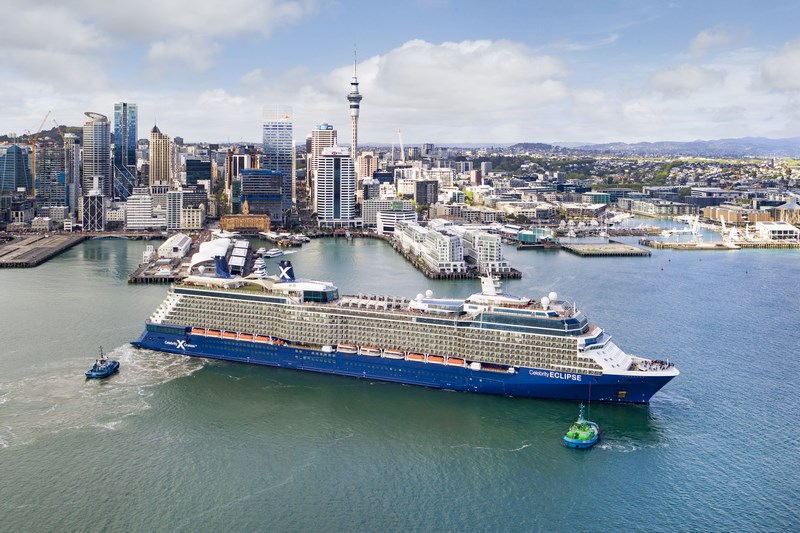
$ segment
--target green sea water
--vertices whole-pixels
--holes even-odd
[[[1,351],[0,356],[0,531],[420,531],[796,531],[800,457],[796,437],[800,359],[796,346],[800,309],[800,250],[744,250],[732,252],[654,252],[651,258],[578,258],[565,252],[505,251],[524,277],[504,284],[506,292],[539,297],[553,290],[576,304],[626,351],[676,362],[682,374],[655,396],[649,406],[591,404],[589,416],[603,427],[603,440],[590,451],[567,450],[559,439],[577,413],[576,403],[486,396],[263,367],[199,360],[134,349],[129,345],[166,294],[166,285],[127,285],[126,278],[140,260],[146,242],[89,240],[34,270],[0,270]],[[411,297],[430,288],[438,295],[464,296],[480,290],[477,281],[429,281],[380,240],[316,240],[290,256],[298,276],[332,280],[343,293],[382,293]],[[99,344],[122,362],[121,373],[106,381],[85,381],[83,375],[96,356]]]

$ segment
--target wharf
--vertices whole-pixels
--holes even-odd
[[[34,267],[60,254],[86,239],[86,235],[62,234],[49,234],[47,235],[35,235],[8,242],[0,247],[0,268],[29,268]]]
[[[656,249],[685,250],[699,250],[703,251],[714,250],[758,249],[800,249],[800,241],[793,240],[788,242],[774,241],[734,241],[730,245],[720,242],[705,242],[697,243],[692,241],[688,242],[676,242],[656,241],[648,239],[640,239],[639,244]]]
[[[134,284],[173,283],[182,280],[188,275],[184,272],[188,269],[188,263],[184,263],[179,259],[173,259],[168,263],[164,263],[163,260],[157,260],[153,262],[142,264],[128,277],[128,284]]]
[[[651,252],[637,247],[614,241],[610,241],[607,243],[585,244],[569,244],[561,243],[562,249],[579,256],[584,257],[630,257],[637,256],[644,257],[651,256]]]

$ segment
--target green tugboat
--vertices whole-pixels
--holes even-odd
[[[573,423],[563,438],[564,444],[568,447],[581,449],[591,447],[599,440],[600,432],[599,425],[594,422],[585,420],[583,416],[584,405],[581,403],[578,417]]]

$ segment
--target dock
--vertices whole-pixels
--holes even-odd
[[[573,254],[583,257],[646,257],[651,256],[651,251],[634,246],[611,240],[607,243],[585,244],[579,244],[561,243],[561,248]]]
[[[696,242],[692,241],[684,242],[678,242],[658,241],[647,239],[640,239],[638,244],[656,249],[681,250],[699,250],[704,251],[717,250],[758,249],[800,249],[800,242],[794,240],[788,241],[733,241],[728,244],[721,242]]]
[[[60,254],[86,239],[87,235],[63,234],[45,235],[35,235],[12,240],[0,247],[0,268],[32,268]]]

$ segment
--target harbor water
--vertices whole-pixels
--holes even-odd
[[[579,409],[575,402],[494,397],[162,354],[129,346],[166,294],[167,286],[127,284],[147,243],[121,240],[86,241],[36,269],[0,270],[0,314],[3,334],[0,359],[0,531],[408,531],[762,531],[797,531],[800,451],[797,444],[799,358],[796,345],[800,300],[800,250],[677,251],[654,250],[651,257],[580,258],[565,252],[505,249],[507,256],[523,278],[504,283],[505,292],[538,298],[554,290],[607,330],[625,351],[676,363],[681,373],[646,405],[587,405],[587,418],[601,424],[602,440],[591,450],[566,449],[560,439]],[[477,280],[429,281],[384,242],[371,239],[319,239],[288,255],[298,276],[334,281],[342,293],[374,293],[411,297],[430,288],[436,295],[466,296],[481,289]],[[83,374],[97,357],[99,345],[121,362],[121,372],[106,381],[85,380]],[[266,261],[275,274],[275,259]]]

